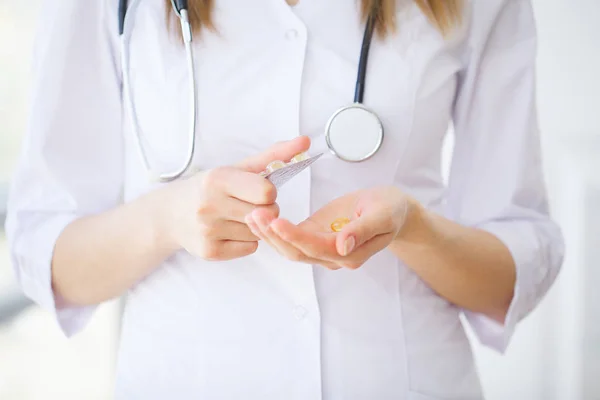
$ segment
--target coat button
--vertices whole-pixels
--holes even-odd
[[[303,307],[301,306],[295,306],[293,311],[294,315],[297,320],[301,320],[304,319],[308,311]]]
[[[295,40],[298,36],[298,31],[295,29],[289,29],[285,34],[286,39],[291,40]]]

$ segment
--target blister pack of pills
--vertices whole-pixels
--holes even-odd
[[[267,167],[265,171],[261,172],[261,176],[263,176],[274,184],[278,188],[279,188],[308,167],[321,157],[323,153],[310,157],[305,153],[301,153],[290,160],[290,162],[286,163],[282,161],[272,161]]]

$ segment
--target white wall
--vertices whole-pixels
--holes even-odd
[[[550,137],[567,135],[575,140],[582,135],[600,135],[600,0],[533,0],[538,22],[539,40],[539,95],[540,115],[543,129]]]

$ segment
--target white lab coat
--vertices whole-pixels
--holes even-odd
[[[517,323],[540,301],[558,274],[564,253],[560,230],[549,217],[542,173],[535,95],[536,36],[530,0],[475,0],[468,2],[463,26],[444,41],[413,4],[398,9],[398,32],[385,41],[374,39],[371,48],[364,103],[379,114],[385,127],[384,147],[370,160],[358,164],[345,163],[328,154],[282,188],[278,200],[283,216],[297,222],[331,200],[355,189],[378,185],[397,185],[427,207],[465,225],[480,227],[498,236],[508,246],[517,264],[517,284],[506,323],[503,327],[481,315],[462,310],[436,294],[417,275],[386,250],[378,254],[359,270],[331,271],[286,260],[263,243],[253,256],[226,262],[207,262],[180,251],[129,291],[118,358],[117,399],[193,399],[330,400],[395,399],[428,400],[482,398],[470,346],[459,318],[463,311],[482,343],[503,352]],[[123,107],[116,0],[44,2],[36,48],[30,125],[11,191],[7,228],[15,270],[24,293],[54,313],[66,335],[73,335],[85,326],[94,308],[74,308],[52,294],[49,267],[53,246],[62,229],[77,217],[105,211],[157,187],[149,182],[135,147],[128,114]],[[196,167],[202,169],[233,163],[274,143],[304,134],[314,138],[313,153],[324,150],[323,129],[332,112],[352,101],[363,29],[353,0],[303,1],[293,9],[280,0],[250,1],[218,0],[214,18],[219,33],[205,32],[195,45],[199,94]],[[188,119],[186,56],[176,34],[166,33],[164,1],[134,1],[125,26],[130,39],[132,96],[151,161],[157,169],[172,170],[184,160]],[[451,121],[455,132],[455,147],[448,185],[441,174],[441,146]]]

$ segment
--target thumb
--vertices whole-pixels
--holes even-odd
[[[310,146],[310,138],[306,136],[300,136],[294,139],[277,143],[264,151],[254,156],[247,158],[239,163],[237,167],[249,172],[258,173],[266,169],[267,165],[273,161],[279,160],[287,162],[296,155],[308,150]]]
[[[375,237],[386,232],[387,225],[391,224],[391,218],[387,218],[381,213],[374,213],[370,214],[364,214],[347,224],[341,231],[336,239],[336,249],[341,256],[347,256],[356,249]]]

